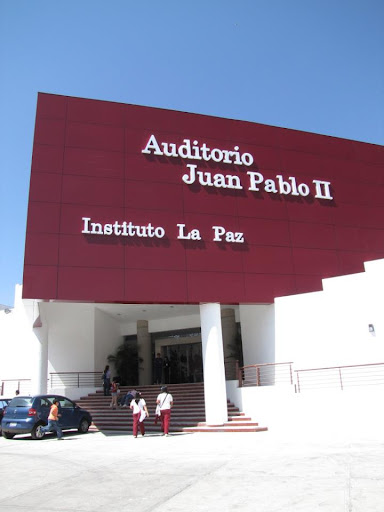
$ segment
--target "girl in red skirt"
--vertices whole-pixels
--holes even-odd
[[[145,432],[144,419],[149,416],[149,415],[145,400],[142,398],[139,392],[136,392],[135,398],[131,401],[130,406],[132,410],[133,414],[133,436],[137,439],[138,428],[140,428],[141,435],[144,436]]]

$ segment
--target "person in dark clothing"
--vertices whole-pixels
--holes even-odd
[[[111,378],[111,373],[108,365],[107,364],[102,375],[103,384],[104,396],[110,396]]]
[[[164,373],[164,382],[165,384],[169,384],[170,382],[170,361],[168,357],[166,356],[165,355],[163,363]]]
[[[155,384],[161,384],[162,380],[163,358],[162,360],[161,355],[160,353],[157,353],[157,355],[154,362],[155,372]]]

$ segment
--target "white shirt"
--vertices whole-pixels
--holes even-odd
[[[141,412],[144,411],[144,407],[146,404],[145,400],[144,399],[140,399],[137,405],[135,399],[133,399],[130,404],[130,406],[133,410],[133,414],[136,414]]]
[[[171,409],[171,402],[173,402],[173,398],[171,394],[169,393],[164,392],[160,394],[159,394],[157,398],[157,401],[159,401],[160,410],[164,410]]]

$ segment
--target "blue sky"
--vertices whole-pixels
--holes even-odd
[[[13,305],[15,284],[22,282],[26,218],[37,91],[159,107],[257,122],[379,144],[384,144],[384,2],[380,0],[201,0],[186,3],[179,0],[148,1],[114,0],[67,0],[63,2],[36,0],[0,1],[0,197],[0,304]]]

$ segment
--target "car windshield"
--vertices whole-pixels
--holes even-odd
[[[14,397],[9,404],[10,407],[30,407],[32,403],[32,397]]]

